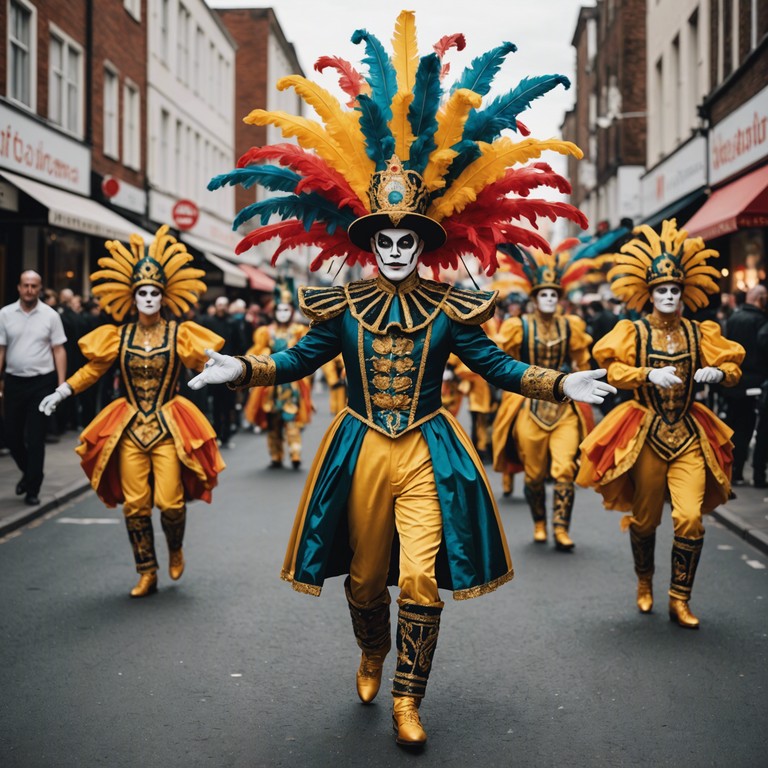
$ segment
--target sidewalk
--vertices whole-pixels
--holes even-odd
[[[9,454],[0,456],[0,536],[5,535],[68,501],[89,489],[90,485],[82,471],[74,448],[78,441],[76,432],[72,431],[61,436],[58,443],[46,445],[45,478],[40,494],[41,505],[29,508],[24,502],[24,496],[15,496],[15,487],[21,475]],[[768,489],[757,489],[750,486],[734,487],[736,498],[716,510],[712,516],[728,528],[734,531],[759,550],[768,555]]]

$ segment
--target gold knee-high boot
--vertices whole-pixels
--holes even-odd
[[[178,580],[183,573],[185,564],[182,548],[186,519],[186,506],[172,514],[166,511],[161,512],[161,525],[166,538],[169,554],[169,574],[173,580]]]
[[[136,569],[140,576],[138,583],[130,592],[130,596],[135,598],[144,597],[157,591],[157,570],[158,566],[154,546],[154,535],[151,516],[125,517],[126,526],[133,550],[136,565]]]
[[[397,744],[408,747],[420,747],[427,741],[427,735],[421,723],[418,708],[425,693],[438,636],[442,605],[426,605],[404,604],[399,607],[397,631],[397,664],[393,686],[393,723]]]
[[[635,570],[638,579],[637,588],[637,606],[641,613],[650,613],[653,606],[653,594],[652,581],[655,568],[654,560],[656,532],[644,537],[636,533],[634,529],[630,528],[630,538]]]
[[[364,605],[353,600],[350,589],[348,576],[345,582],[345,591],[349,607],[355,637],[362,652],[360,664],[356,677],[357,694],[363,703],[371,703],[379,691],[384,661],[391,647],[390,596],[387,589],[378,599]]]
[[[675,536],[673,541],[672,556],[672,574],[669,592],[669,616],[671,621],[676,621],[682,628],[699,629],[699,619],[690,611],[689,602],[697,568],[703,544],[703,538],[691,539]]]
[[[528,483],[526,482],[524,486],[524,495],[529,505],[534,524],[534,542],[539,543],[545,543],[547,538],[546,523],[545,488],[543,483]]]
[[[576,546],[568,534],[571,520],[575,494],[573,482],[556,482],[554,486],[553,517],[553,532],[556,549],[560,551],[570,551]]]

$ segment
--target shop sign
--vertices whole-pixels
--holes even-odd
[[[692,192],[707,185],[707,176],[706,139],[702,136],[698,136],[685,144],[661,163],[641,178],[642,212],[643,218],[647,218],[663,208],[674,203]]]
[[[710,128],[709,137],[709,184],[714,186],[768,156],[768,86],[761,91],[719,123]]]

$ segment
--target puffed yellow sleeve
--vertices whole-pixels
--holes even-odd
[[[717,368],[723,372],[724,376],[721,384],[728,387],[733,386],[739,382],[742,373],[740,366],[745,356],[745,350],[743,346],[736,342],[729,340],[723,336],[719,324],[713,321],[703,321],[699,323],[702,367],[709,366]]]
[[[88,362],[68,378],[66,383],[70,386],[75,394],[82,392],[94,384],[107,371],[118,356],[119,350],[121,327],[109,324],[98,327],[84,336],[77,342],[82,353]]]
[[[592,354],[600,367],[607,369],[607,379],[609,383],[620,389],[636,389],[644,384],[651,369],[647,367],[635,367],[635,358],[636,329],[633,322],[629,320],[620,320],[613,329],[596,343],[592,350]]]
[[[224,339],[212,331],[192,321],[180,323],[177,334],[177,352],[185,367],[197,371],[201,371],[207,359],[205,353],[206,349],[220,350],[224,344]]]
[[[567,320],[570,326],[570,347],[569,351],[573,369],[577,371],[589,370],[590,366],[590,348],[592,344],[592,338],[586,331],[586,324],[584,320],[576,315],[568,315]]]
[[[514,358],[519,360],[520,350],[523,338],[523,326],[520,317],[512,317],[505,320],[501,325],[495,339],[494,339],[498,346],[507,354]]]
[[[268,354],[271,352],[270,333],[268,326],[260,326],[253,332],[253,345],[247,350],[246,354],[255,356]]]

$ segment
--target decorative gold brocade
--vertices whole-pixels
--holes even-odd
[[[246,386],[265,386],[274,384],[276,377],[276,365],[273,359],[268,355],[245,355],[246,359],[250,362],[252,369],[250,379]]]
[[[557,394],[554,389],[557,381],[562,375],[560,372],[532,365],[525,371],[522,377],[521,384],[521,394],[526,397],[549,401],[550,402],[558,402]]]
[[[528,316],[529,327],[534,331],[528,334],[528,348],[529,360],[539,366],[557,371],[561,370],[566,361],[568,340],[567,327],[567,320],[561,316],[544,317],[540,312]],[[565,403],[533,399],[530,404],[530,412],[533,419],[539,426],[548,431],[554,429],[565,411],[570,406]]]

